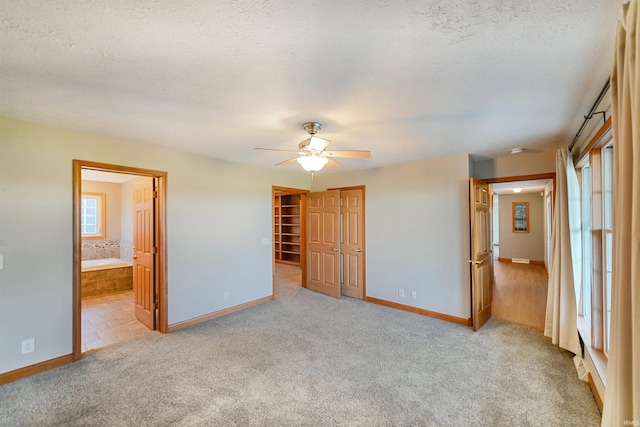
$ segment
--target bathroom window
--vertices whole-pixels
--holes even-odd
[[[103,239],[106,237],[105,214],[105,193],[82,193],[81,202],[81,233],[83,239]]]

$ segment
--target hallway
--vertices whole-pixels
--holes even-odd
[[[495,278],[493,290],[492,313],[493,317],[535,327],[544,331],[548,275],[544,265],[524,264],[494,261],[494,274]]]

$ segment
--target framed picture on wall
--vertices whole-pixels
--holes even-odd
[[[512,202],[512,215],[513,233],[529,233],[529,202]]]

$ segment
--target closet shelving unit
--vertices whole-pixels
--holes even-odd
[[[300,238],[301,228],[300,215],[301,211],[300,206],[300,194],[276,193],[274,203],[274,242],[275,258],[276,262],[291,264],[300,266]]]

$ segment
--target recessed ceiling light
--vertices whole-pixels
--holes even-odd
[[[524,188],[522,187],[515,187],[511,190],[513,190],[513,192],[518,193],[522,192]]]

